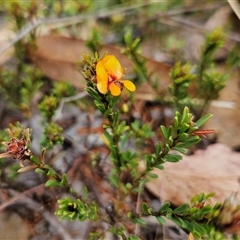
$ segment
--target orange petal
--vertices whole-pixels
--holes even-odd
[[[103,63],[101,59],[97,64],[96,67],[97,87],[100,93],[105,94],[106,94],[108,89],[107,90],[108,82],[108,74],[105,69]]]
[[[111,93],[111,95],[115,96],[119,96],[121,93],[121,88],[113,82],[112,81],[109,85],[109,89]]]
[[[114,55],[106,55],[102,60],[104,67],[110,77],[114,80],[120,80],[123,76],[123,67],[122,69],[121,65],[117,59]]]
[[[129,91],[134,92],[136,89],[136,87],[131,81],[127,80],[121,80],[121,81],[124,85]]]

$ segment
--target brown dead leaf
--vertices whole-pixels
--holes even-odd
[[[193,156],[183,156],[183,160],[176,163],[164,163],[165,170],[154,169],[153,173],[157,174],[158,178],[146,184],[147,188],[155,195],[164,200],[169,201],[176,205],[178,205],[189,202],[192,196],[201,192],[209,193],[212,192],[216,192],[212,202],[222,202],[233,192],[237,192],[239,189],[240,165],[240,153],[232,151],[229,147],[223,144],[210,145],[206,150],[197,150]]]
[[[43,71],[45,75],[51,79],[55,80],[59,80],[70,81],[76,88],[84,89],[85,85],[83,78],[76,68],[76,63],[81,57],[83,53],[88,53],[89,51],[85,46],[83,41],[71,38],[52,36],[50,37],[44,36],[36,38],[37,51],[29,51],[29,56],[32,61]]]

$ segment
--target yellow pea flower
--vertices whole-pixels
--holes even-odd
[[[114,96],[119,96],[123,90],[123,86],[127,88],[129,91],[134,92],[136,89],[135,85],[130,81],[128,80],[121,80],[124,74],[124,70],[121,65],[117,59],[114,55],[107,55],[101,60],[99,60],[96,66],[97,87],[100,93],[105,94],[109,91]]]

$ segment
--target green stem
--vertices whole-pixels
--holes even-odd
[[[159,156],[156,156],[155,160],[153,161],[152,161],[151,165],[147,168],[141,173],[139,178],[137,178],[135,182],[137,183],[141,182],[139,181],[146,177],[147,173],[153,170],[153,169],[156,165],[157,164],[163,164],[165,161],[162,160],[169,152],[177,143],[178,142],[179,134],[178,136],[174,138],[172,144],[168,147],[165,145],[163,148],[163,150]],[[139,184],[138,188],[140,186]]]
[[[108,109],[112,110],[108,113],[107,118],[109,122],[109,126],[111,130],[112,133],[113,145],[116,146],[116,156],[117,154],[115,161],[116,159],[116,163],[115,166],[120,174],[121,161],[120,163],[120,161],[121,155],[119,147],[119,134],[117,134],[114,124],[113,119],[114,111],[112,107],[111,105],[110,107],[109,101],[108,101],[106,96],[105,95],[101,95],[102,101],[105,106],[105,109],[110,110]]]

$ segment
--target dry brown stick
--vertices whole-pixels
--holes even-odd
[[[44,188],[44,184],[41,184],[37,186],[16,195],[8,201],[1,204],[0,207],[0,212],[4,211],[6,208],[21,200],[23,198],[30,194],[37,192]]]
[[[70,234],[66,231],[62,225],[53,214],[44,209],[42,205],[33,200],[29,197],[25,196],[27,195],[34,192],[39,191],[39,189],[44,187],[44,184],[41,184],[26,191],[22,193],[20,193],[15,190],[10,189],[9,192],[13,197],[11,200],[6,203],[1,205],[0,208],[1,211],[5,209],[7,207],[14,204],[15,202],[22,203],[28,208],[32,209],[33,210],[41,212],[41,213],[44,218],[50,225],[54,227],[63,240],[68,240],[72,238]]]
[[[17,42],[20,40],[30,32],[39,26],[45,24],[49,25],[52,24],[58,24],[60,23],[65,25],[70,25],[78,23],[84,21],[84,20],[101,18],[108,17],[113,16],[111,15],[117,14],[124,13],[124,15],[128,15],[131,14],[130,11],[135,9],[144,7],[151,4],[158,3],[156,2],[150,2],[148,3],[135,4],[134,6],[121,7],[117,9],[100,11],[96,13],[83,15],[79,16],[74,16],[62,18],[54,18],[38,19],[33,22],[28,23],[22,30],[17,33],[15,37],[11,40],[1,49],[0,50],[0,55],[3,53]],[[172,10],[164,14],[166,16],[172,16],[180,14],[186,12],[191,12],[203,10],[208,10],[215,9],[216,5],[213,4],[204,8],[199,9],[199,7],[195,7],[190,9],[188,8],[177,10]]]
[[[14,38],[7,43],[4,47],[0,49],[0,55],[3,53],[17,42],[20,40],[30,32],[39,26],[45,24],[49,25],[58,23],[57,24],[61,23],[66,25],[70,25],[74,24],[90,19],[95,19],[109,17],[116,14],[125,13],[125,15],[131,14],[130,13],[130,11],[139,8],[144,7],[150,4],[154,4],[151,2],[147,3],[135,4],[133,6],[121,7],[117,9],[108,10],[110,9],[108,9],[91,14],[86,14],[75,16],[60,18],[54,18],[38,19],[33,22],[28,23],[23,29],[18,32]]]
[[[212,3],[208,5],[205,6],[199,5],[194,4],[193,6],[189,7],[183,7],[182,9],[178,9],[170,10],[165,14],[165,13],[163,14],[170,17],[171,16],[178,15],[186,13],[191,13],[204,11],[215,10],[219,8],[225,4],[227,4],[223,2],[217,3]]]
[[[164,24],[173,26],[178,27],[180,27],[189,31],[189,28],[192,29],[196,30],[202,33],[211,32],[211,31],[202,25],[196,23],[191,20],[184,19],[179,17],[170,17],[159,15],[159,17],[158,21],[163,23]],[[227,34],[226,38],[238,42],[240,42],[240,34],[239,34],[231,32]]]

